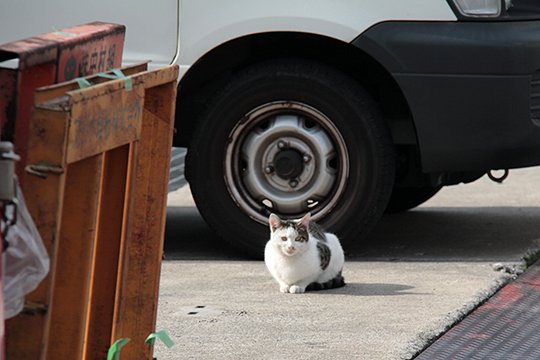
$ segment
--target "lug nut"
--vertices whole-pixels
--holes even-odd
[[[274,168],[273,167],[269,165],[270,166],[266,166],[264,169],[264,170],[266,174],[270,174],[274,172]]]
[[[296,188],[294,187],[298,186],[298,181],[295,180],[291,180],[289,183],[289,184],[292,188]]]
[[[283,149],[286,148],[286,143],[283,141],[279,141],[277,145],[279,149]]]
[[[303,156],[303,160],[305,163],[309,163],[312,159],[312,157],[308,154],[304,154]]]

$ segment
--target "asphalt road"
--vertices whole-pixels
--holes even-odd
[[[341,289],[299,295],[281,294],[261,262],[245,259],[218,239],[201,219],[195,208],[187,186],[170,194],[166,234],[166,245],[159,300],[158,329],[166,329],[177,344],[170,350],[159,344],[154,353],[160,360],[187,359],[410,359],[433,338],[459,320],[511,278],[511,274],[495,270],[497,262],[515,267],[526,252],[540,247],[540,167],[511,172],[504,185],[494,184],[486,177],[472,184],[445,188],[431,200],[415,210],[400,214],[385,216],[368,241],[349,247],[344,273],[348,285]]]

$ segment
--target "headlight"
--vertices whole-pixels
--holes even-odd
[[[463,16],[472,17],[496,17],[500,16],[503,10],[508,10],[512,5],[512,0],[453,0],[458,10]]]

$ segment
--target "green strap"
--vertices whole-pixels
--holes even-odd
[[[146,344],[150,345],[154,345],[156,339],[160,339],[167,347],[167,348],[171,348],[174,344],[174,343],[168,335],[166,331],[162,329],[162,331],[155,332],[150,334],[145,341]]]
[[[63,36],[74,37],[78,35],[79,34],[69,32],[59,31],[55,31],[54,34],[56,35]]]
[[[103,73],[99,73],[95,75],[104,78],[115,80],[120,79],[124,80],[125,88],[128,92],[132,90],[132,79],[124,75],[120,69],[115,69],[111,70],[113,74]],[[87,88],[93,85],[86,79],[81,77],[80,77],[75,79],[81,89]]]
[[[81,89],[87,88],[91,86],[91,83],[87,80],[84,78],[80,77],[75,79],[76,80],[78,84]]]
[[[112,69],[113,74],[102,73],[98,73],[97,76],[110,79],[117,80],[115,79],[120,79],[124,80],[125,85],[125,89],[129,91],[132,90],[132,82],[131,78],[127,77],[123,73],[120,69]]]
[[[124,338],[117,340],[109,349],[107,359],[108,360],[119,360],[120,358],[120,351],[123,346],[127,344],[130,340],[129,338]]]

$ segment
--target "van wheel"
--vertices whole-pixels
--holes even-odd
[[[304,61],[283,60],[258,64],[237,73],[223,89],[216,94],[199,120],[198,127],[188,152],[187,163],[187,175],[197,207],[208,224],[224,239],[246,253],[261,258],[269,235],[267,220],[270,213],[275,213],[284,218],[298,218],[310,211],[312,218],[328,230],[337,234],[344,242],[361,241],[383,214],[392,189],[395,169],[394,152],[389,130],[383,121],[375,103],[361,86],[341,72],[321,64]]]

